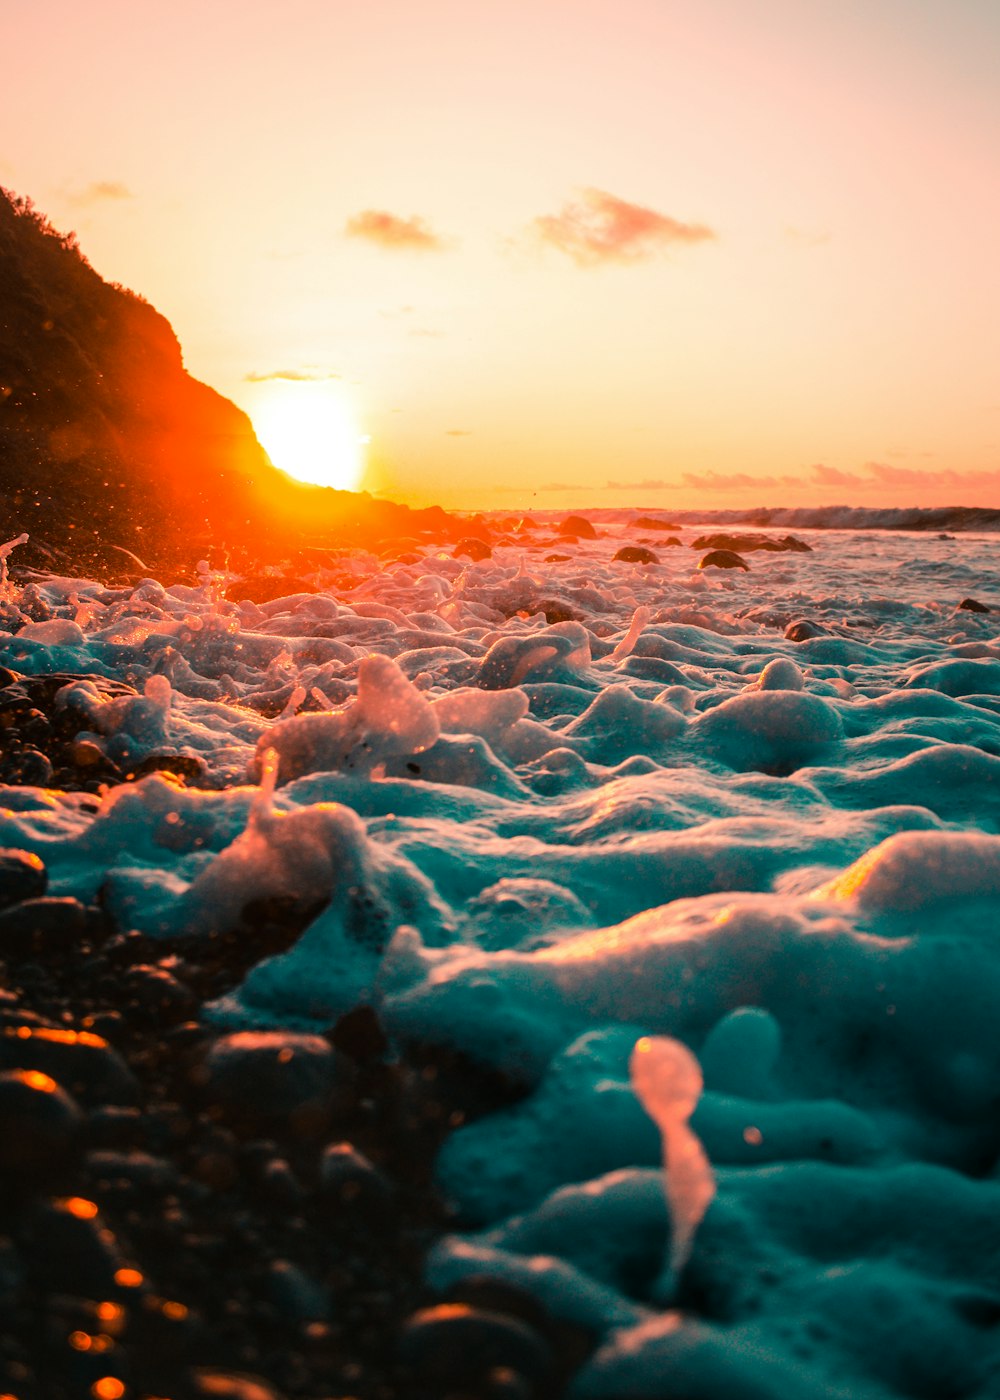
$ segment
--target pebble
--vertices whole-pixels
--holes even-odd
[[[164,1193],[177,1188],[178,1174],[172,1163],[166,1159],[140,1151],[93,1150],[86,1155],[85,1166],[89,1179],[99,1188],[121,1191]]]
[[[51,1077],[36,1070],[8,1070],[0,1074],[0,1172],[17,1176],[44,1173],[59,1166],[78,1141],[84,1122],[83,1114],[74,1099]]]
[[[86,907],[76,898],[43,896],[24,900],[0,912],[0,955],[13,955],[22,956],[32,953],[47,953],[65,951],[83,940],[87,928],[88,918]]]
[[[26,851],[8,848],[0,848],[0,911],[27,900],[37,899],[45,894],[47,886],[47,872],[44,864],[38,856]]]
[[[452,552],[455,559],[464,556],[468,557],[474,561],[478,561],[492,557],[492,549],[488,544],[477,538],[466,538],[459,541]]]
[[[140,1015],[150,1017],[158,1024],[177,1024],[187,1019],[200,1003],[194,993],[164,968],[145,964],[139,964],[126,971],[121,983],[129,1003]]]
[[[53,774],[53,768],[49,759],[37,749],[27,748],[8,755],[3,765],[3,779],[7,784],[24,786],[45,787],[50,784]]]
[[[322,1132],[327,1126],[340,1075],[336,1054],[328,1042],[319,1036],[284,1032],[246,1032],[230,1034],[214,1042],[193,1072],[208,1102],[221,1110],[223,1114],[249,1126],[284,1125],[306,1136]]]
[[[90,1032],[22,1025],[15,1028],[6,1028],[0,1035],[0,1069],[36,1070],[49,1075],[63,1085],[85,1106],[99,1107],[107,1104],[130,1105],[139,1101],[140,1091],[136,1079],[121,1057],[103,1038]]]
[[[655,564],[659,562],[658,557],[654,552],[644,546],[628,545],[619,549],[613,556],[613,560],[625,562],[645,564]]]
[[[25,1222],[30,1230],[31,1250],[26,1262],[34,1281],[55,1291],[98,1300],[118,1297],[142,1284],[142,1274],[127,1267],[116,1238],[103,1221],[94,1202],[87,1198],[73,1197],[53,1199],[39,1205]]]
[[[267,1273],[267,1291],[271,1301],[277,1311],[290,1321],[300,1324],[329,1320],[331,1313],[331,1302],[328,1291],[296,1265],[284,1259],[271,1261]]]
[[[349,1142],[328,1145],[324,1150],[320,1162],[319,1174],[320,1190],[328,1203],[350,1208],[367,1217],[383,1212],[392,1204],[393,1194],[389,1181],[370,1161]]]
[[[474,1384],[499,1368],[509,1369],[532,1381],[539,1382],[551,1370],[552,1356],[548,1345],[533,1328],[513,1318],[461,1304],[440,1304],[414,1313],[402,1329],[399,1345],[400,1358],[420,1379],[453,1385]]]
[[[726,568],[740,568],[748,572],[750,567],[742,556],[732,551],[723,549],[715,549],[710,551],[701,558],[698,565],[699,570],[709,567]]]

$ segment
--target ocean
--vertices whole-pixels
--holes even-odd
[[[214,1030],[324,1030],[361,1005],[374,1007],[392,1045],[439,1043],[519,1084],[514,1100],[447,1134],[435,1178],[454,1216],[425,1261],[431,1287],[483,1276],[530,1291],[552,1315],[595,1332],[599,1343],[570,1385],[575,1400],[678,1396],[691,1400],[861,1400],[1000,1395],[1000,552],[1000,510],[865,511],[839,508],[737,512],[590,511],[595,536],[559,534],[559,513],[537,512],[528,526],[493,516],[492,554],[477,561],[426,541],[378,556],[341,551],[284,593],[280,570],[244,582],[203,565],[195,582],[116,585],[40,574],[2,582],[0,664],[21,677],[64,677],[51,702],[74,734],[70,757],[8,753],[0,801],[0,846],[36,853],[49,871],[49,893],[100,902],[118,926],[164,942],[226,932],[252,901],[282,900],[318,910],[289,949],[262,960],[202,1013]],[[632,1077],[637,1043],[663,1050],[660,1084],[639,1098]],[[72,758],[103,781],[59,785]],[[697,567],[713,547],[737,552],[741,562]],[[650,553],[651,563],[613,559],[626,544]],[[755,548],[791,534],[804,548]]]

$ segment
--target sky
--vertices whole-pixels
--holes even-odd
[[[994,0],[503,0],[148,0],[0,0],[5,59],[0,98],[0,184],[32,199],[61,231],[73,230],[98,272],[141,293],[172,321],[189,370],[263,421],[270,413],[287,439],[348,471],[347,441],[366,489],[413,503],[511,510],[616,506],[1000,504],[1000,5]]]

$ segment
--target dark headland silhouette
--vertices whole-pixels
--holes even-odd
[[[182,568],[211,551],[226,551],[236,562],[272,562],[304,548],[371,547],[403,537],[459,538],[470,526],[435,507],[417,511],[361,493],[298,485],[272,465],[242,410],[185,371],[180,345],[167,319],[135,293],[104,280],[84,258],[73,235],[62,236],[29,202],[0,187],[0,541],[27,531],[30,543],[18,552],[18,563],[58,569],[88,565],[125,572],[139,567],[123,550],[149,568]]]

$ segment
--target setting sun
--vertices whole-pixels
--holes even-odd
[[[329,382],[275,380],[260,387],[250,413],[257,436],[276,466],[300,481],[343,489],[357,489],[364,469],[363,449],[367,439],[359,430],[353,407],[342,387]]]

